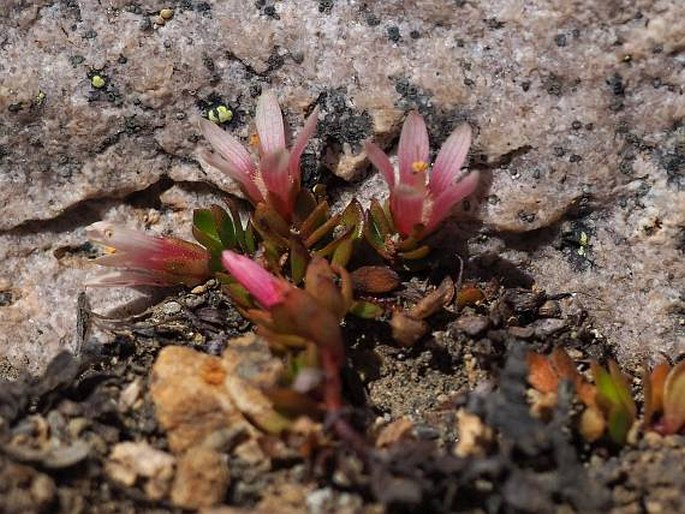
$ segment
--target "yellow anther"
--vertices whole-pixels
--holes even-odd
[[[256,147],[258,146],[260,142],[258,134],[255,133],[255,134],[250,135],[249,140],[249,144],[254,147]]]
[[[427,162],[423,161],[415,161],[417,162],[413,162],[411,166],[413,171],[417,173],[423,172],[427,170],[429,166]]]

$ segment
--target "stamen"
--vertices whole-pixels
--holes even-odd
[[[413,162],[411,166],[413,171],[417,173],[425,172],[428,168],[429,166],[427,162],[423,161],[415,161],[417,162]]]
[[[249,136],[249,145],[253,147],[257,147],[258,146],[260,142],[258,134],[255,133]]]

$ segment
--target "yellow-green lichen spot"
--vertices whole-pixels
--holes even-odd
[[[90,79],[91,86],[96,89],[101,89],[106,85],[106,81],[102,75],[96,73],[91,76]]]
[[[578,255],[582,256],[586,256],[589,245],[589,235],[585,231],[581,231],[579,237],[578,243],[579,247],[577,250]]]
[[[46,94],[41,90],[39,90],[35,97],[34,97],[32,102],[32,106],[38,107],[42,105],[45,100],[46,96]]]
[[[207,111],[207,118],[214,123],[221,124],[229,122],[233,119],[233,112],[226,106],[220,104],[210,108]]]

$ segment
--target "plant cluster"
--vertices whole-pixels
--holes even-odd
[[[347,314],[370,318],[393,317],[393,334],[409,345],[427,331],[424,319],[454,297],[454,283],[448,280],[424,301],[405,311],[382,297],[400,284],[398,272],[423,266],[431,250],[429,239],[456,205],[476,190],[478,173],[462,171],[471,140],[470,126],[461,124],[445,142],[431,168],[428,135],[422,116],[409,112],[400,136],[397,168],[378,146],[370,142],[364,146],[369,159],[381,171],[390,191],[389,199],[373,199],[366,210],[356,199],[339,212],[333,212],[326,199],[302,187],[300,164],[302,153],[317,127],[318,106],[312,111],[290,149],[287,145],[283,116],[275,95],[266,91],[258,101],[255,118],[256,134],[250,138],[248,147],[210,120],[200,119],[200,129],[214,150],[201,152],[200,160],[232,177],[252,207],[245,213],[232,201],[193,212],[193,233],[197,243],[135,232],[108,222],[98,222],[91,226],[89,238],[104,245],[106,254],[96,262],[119,269],[99,276],[92,285],[119,286],[195,286],[215,277],[242,312],[288,364],[283,389],[270,392],[275,405],[291,412],[311,413],[319,409],[329,414],[339,433],[348,430],[340,415],[343,405],[340,373],[345,361],[345,345],[340,325]]]
[[[593,360],[590,368],[594,383],[590,382],[579,373],[575,363],[564,349],[558,347],[548,356],[530,352],[528,356],[529,375],[527,380],[535,390],[545,396],[547,401],[541,400],[538,405],[553,405],[558,388],[562,381],[569,381],[573,386],[581,408],[578,424],[579,433],[589,442],[594,442],[605,436],[618,445],[626,444],[632,429],[640,427],[645,431],[654,431],[664,435],[680,433],[685,427],[685,360],[673,367],[667,362],[660,363],[651,370],[645,365],[642,379],[644,403],[641,422],[638,426],[638,408],[627,376],[623,374],[615,361],[610,360],[606,369]]]

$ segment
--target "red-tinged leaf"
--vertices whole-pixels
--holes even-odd
[[[393,270],[386,266],[363,266],[355,270],[350,273],[354,290],[360,292],[372,294],[381,294],[390,292],[399,287],[400,283],[399,275]]]
[[[560,347],[556,347],[551,354],[550,359],[553,367],[559,378],[568,380],[573,383],[576,393],[583,403],[588,406],[595,405],[596,388],[584,380],[578,371],[575,363],[564,349]]]
[[[669,373],[664,386],[664,396],[663,400],[664,418],[664,428],[666,433],[674,434],[680,431],[685,424],[685,361],[681,361]]]
[[[350,306],[348,299],[343,293],[337,283],[339,278],[344,282],[345,277],[340,277],[334,272],[334,268],[324,259],[319,257],[314,257],[307,268],[305,280],[305,291],[318,302],[318,304],[333,314],[339,319],[342,319],[347,312]],[[348,273],[341,268],[335,268],[345,275]],[[316,323],[318,320],[311,320],[310,323]]]
[[[302,225],[305,221],[314,211],[318,207],[316,198],[311,191],[305,189],[301,189],[296,198],[294,209],[293,221],[298,225]]]
[[[416,261],[424,258],[428,256],[431,249],[427,244],[410,251],[398,253],[399,257],[406,261]]]
[[[309,260],[309,254],[300,241],[293,238],[290,241],[290,259],[291,277],[292,281],[295,285],[299,285],[304,278]]]
[[[290,234],[290,229],[288,223],[270,206],[264,203],[259,203],[255,209],[253,220],[254,226],[264,240],[267,240],[283,248],[287,248]]]
[[[279,333],[276,329],[277,326],[282,325],[282,323],[276,322],[271,323],[273,328],[267,327],[270,320],[261,320],[254,317],[255,313],[251,311],[249,319],[258,325],[257,332],[268,341],[270,349],[275,353],[286,354],[295,350],[300,350],[306,348],[311,342],[302,336],[291,334],[285,334]]]
[[[305,240],[305,247],[310,248],[318,242],[327,236],[333,233],[333,231],[338,224],[341,215],[337,214],[328,219],[328,220],[313,231]]]
[[[527,356],[528,372],[528,381],[533,388],[542,393],[554,393],[558,390],[559,378],[550,361],[547,357],[533,352],[528,352]]]
[[[315,206],[315,207],[309,215],[302,223],[299,229],[300,235],[303,240],[308,240],[313,233],[331,219],[329,206],[327,202],[324,201]],[[317,240],[324,236],[327,231],[332,231],[333,227],[329,225],[328,229],[317,233]],[[338,216],[334,216],[335,220],[337,220]],[[316,242],[312,240],[312,244]]]
[[[382,317],[384,313],[384,309],[381,306],[371,302],[363,300],[355,300],[352,304],[349,310],[350,313],[362,319],[378,319]]]
[[[671,370],[671,366],[666,362],[661,362],[649,373],[645,363],[643,376],[644,392],[644,424],[649,425],[652,421],[655,415],[663,411],[664,395],[665,384],[668,375]]]

